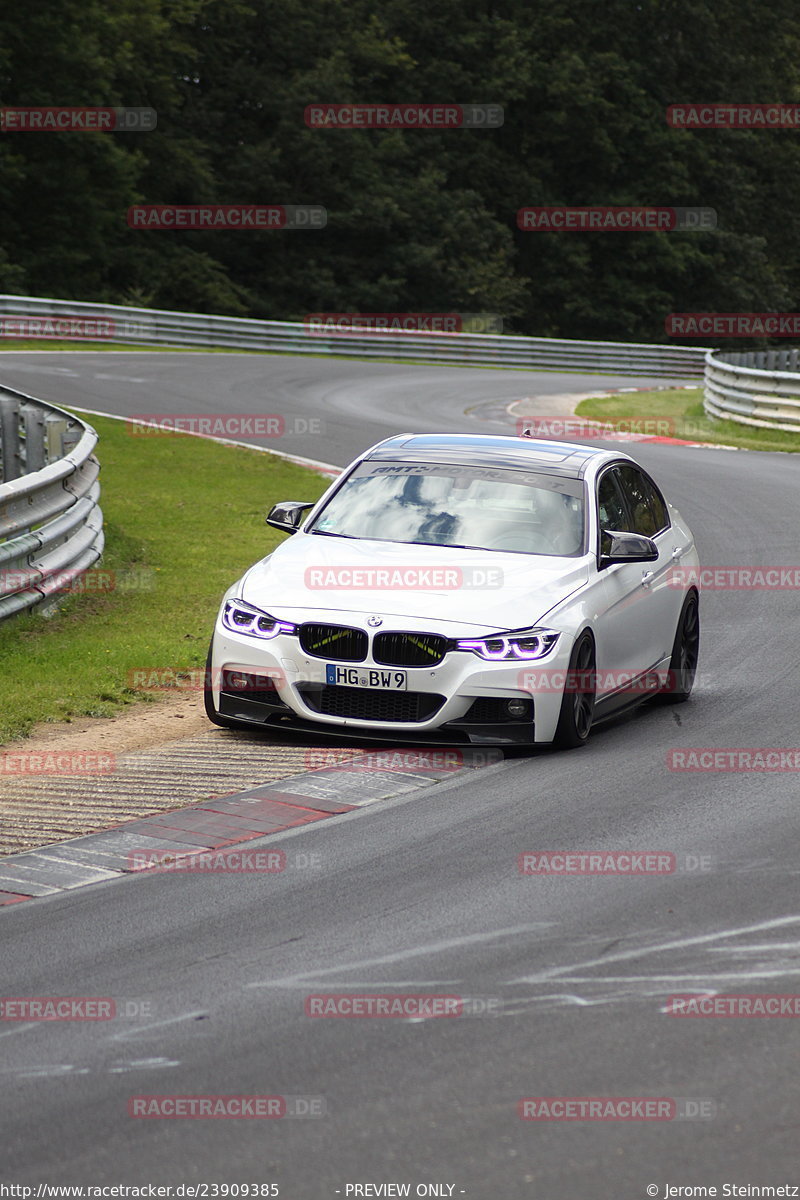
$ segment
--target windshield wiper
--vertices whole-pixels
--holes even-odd
[[[451,548],[468,549],[473,549],[483,551],[487,549],[486,547],[455,543],[432,543],[415,541],[407,544],[417,545],[436,546],[445,549]]]
[[[378,538],[363,538],[358,535],[350,535],[326,530],[312,529],[309,533],[321,536],[344,538],[351,540],[370,540],[387,542],[398,545],[410,545],[435,546],[444,549],[454,548],[463,549],[472,549],[484,552],[488,547],[454,543],[442,543],[415,541],[407,542],[400,539]]]
[[[356,535],[348,535],[325,530],[312,529],[308,532],[321,536],[345,538],[352,540],[362,540]]]

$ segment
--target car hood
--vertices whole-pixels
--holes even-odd
[[[513,553],[403,544],[365,539],[353,540],[297,533],[251,568],[237,586],[238,597],[283,619],[295,621],[327,619],[339,621],[359,614],[380,615],[388,626],[414,617],[461,626],[468,623],[488,632],[532,626],[551,609],[589,581],[588,559],[538,556]],[[378,569],[405,573],[393,586],[374,586],[374,578],[362,575],[358,586],[331,586],[330,572],[369,571]],[[428,581],[412,576],[415,586],[408,586],[408,569],[441,573]]]

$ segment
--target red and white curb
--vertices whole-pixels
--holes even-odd
[[[696,442],[691,440],[664,436],[654,436],[624,431],[607,431],[603,423],[581,418],[582,422],[588,425],[597,425],[603,432],[599,436],[602,440],[635,443],[664,444],[678,445],[696,448],[733,449],[739,448],[717,444]],[[696,390],[697,384],[666,387],[634,388],[623,388],[595,393],[585,398],[590,399],[600,399],[614,395],[662,390]]]
[[[559,418],[567,427],[557,440],[569,441],[588,440],[596,432],[596,436],[590,439],[613,442],[674,445],[692,448],[709,449],[738,450],[735,446],[664,436],[644,434],[609,428],[614,422],[604,422],[577,416],[575,410],[582,401],[590,399],[603,399],[615,395],[662,390],[696,390],[697,384],[620,388],[606,391],[558,396],[560,402],[571,399],[571,413]],[[521,398],[508,404],[507,412],[519,422],[529,419],[533,422],[543,419],[535,413],[520,415],[517,406],[524,402]],[[572,420],[579,422],[582,432],[579,438],[569,436],[568,423]],[[549,396],[536,397],[524,397],[528,401],[535,399],[547,404]]]
[[[397,750],[396,754],[410,765],[400,770],[375,768],[394,753],[384,749],[351,758],[337,766],[305,773],[218,799],[204,799],[194,805],[127,822],[107,830],[0,859],[0,907],[120,877],[127,873],[148,874],[136,864],[143,859],[154,864],[168,857],[172,866],[180,871],[181,860],[244,846],[249,849],[268,836],[315,823],[454,778],[469,771],[503,762],[502,752],[488,748],[440,749]]]

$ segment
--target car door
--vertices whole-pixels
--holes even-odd
[[[663,659],[671,650],[675,627],[674,620],[670,631],[667,627],[677,593],[669,584],[671,557],[670,529],[666,506],[654,496],[652,481],[635,465],[619,463],[609,467],[599,477],[596,490],[597,520],[600,542],[604,531],[636,532],[653,539],[659,552],[658,560],[651,562],[618,563],[604,568],[601,574],[604,590],[603,611],[597,622],[598,696],[624,688],[626,677],[638,677]]]
[[[628,463],[619,466],[619,476],[623,494],[632,517],[634,532],[650,537],[659,551],[658,561],[642,564],[642,589],[648,593],[647,609],[651,636],[651,662],[656,663],[671,655],[683,595],[681,588],[675,586],[673,567],[680,552],[679,538],[671,524],[666,503],[657,486],[647,473],[637,465]]]

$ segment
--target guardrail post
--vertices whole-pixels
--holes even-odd
[[[52,462],[62,458],[68,451],[66,447],[67,433],[70,424],[67,419],[49,415],[45,417],[46,433],[45,437],[47,461]]]
[[[19,430],[19,403],[15,398],[0,396],[0,481],[7,482],[18,478],[22,471]]]
[[[24,405],[22,409],[25,433],[25,473],[29,474],[45,467],[45,419],[42,410],[34,405]]]

